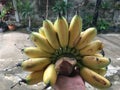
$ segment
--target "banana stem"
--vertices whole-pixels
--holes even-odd
[[[103,49],[102,48],[101,53],[104,57],[105,55],[105,53]]]
[[[5,69],[4,71],[12,70],[13,69],[17,67],[21,67],[21,63],[20,63],[16,64],[16,65]]]
[[[17,85],[21,85],[22,80],[20,80],[20,81],[16,83],[12,86],[9,88],[12,89]]]
[[[50,82],[41,90],[46,90],[47,88],[51,86],[50,83]]]
[[[17,67],[21,67],[21,63],[19,63],[15,66]]]
[[[83,67],[84,66],[79,63],[77,63],[77,65],[80,69],[81,68]]]
[[[79,12],[78,7],[75,13],[77,15],[79,15]]]
[[[43,15],[42,18],[43,20],[47,20],[46,19]]]
[[[21,67],[21,63],[18,63],[18,64],[9,68],[7,68],[3,71],[5,71],[11,70],[17,67]]]
[[[26,79],[24,79],[20,77],[21,79],[21,80],[14,84],[14,85],[9,88],[12,89],[17,85],[21,85],[21,82],[26,83],[27,83]]]
[[[64,57],[75,58],[78,62],[81,58],[81,57],[79,53],[79,51],[74,48],[71,48],[67,46],[63,48],[61,48],[57,50],[56,51],[52,56],[51,58],[52,62],[53,63],[54,63],[59,59],[62,57]]]
[[[62,18],[61,12],[58,13],[59,18]]]
[[[12,70],[12,69],[18,67],[16,65],[9,68],[6,68],[5,71]]]
[[[24,49],[21,49],[21,52],[24,53]]]

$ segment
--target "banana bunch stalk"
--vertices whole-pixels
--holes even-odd
[[[35,84],[42,81],[47,85],[45,86],[54,86],[55,82],[56,84],[57,77],[59,73],[56,69],[55,66],[57,61],[62,57],[67,57],[76,59],[77,62],[76,67],[79,67],[80,72],[80,76],[87,82],[93,86],[97,88],[109,88],[111,85],[110,81],[105,78],[104,75],[105,75],[107,70],[106,68],[110,63],[110,59],[106,57],[105,57],[100,53],[103,49],[104,45],[103,45],[102,41],[98,40],[94,40],[97,34],[97,29],[93,27],[91,27],[87,29],[84,31],[82,31],[82,18],[77,14],[73,17],[69,26],[67,21],[60,13],[59,15],[53,24],[50,20],[46,19],[43,20],[43,24],[40,28],[38,32],[32,32],[30,36],[31,36],[31,39],[35,45],[35,47],[27,47],[23,50],[25,54],[29,57],[29,59],[24,61],[17,65],[18,66],[20,66],[24,70],[32,72],[30,75],[28,75],[24,81],[25,82],[30,85],[33,84]]]

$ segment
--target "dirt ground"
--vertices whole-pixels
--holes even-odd
[[[7,71],[3,71],[7,68],[9,68],[15,65],[19,62],[28,58],[28,57],[21,52],[21,48],[22,49],[28,46],[33,46],[33,44],[29,38],[29,34],[22,32],[23,33],[16,31],[12,32],[12,31],[10,32],[0,33],[0,82],[0,90],[10,90],[10,87],[14,84],[20,80],[19,76],[24,78],[27,73],[27,72],[22,71],[20,68],[15,68],[11,70]],[[120,34],[108,34],[104,35],[100,34],[96,39],[100,39],[105,45],[105,50],[104,48],[107,57],[110,57],[112,61],[108,68],[108,72],[107,72],[106,76],[112,83],[113,84],[111,88],[107,89],[108,90],[120,90],[120,43],[119,45],[120,39]],[[27,84],[18,85],[12,90],[41,90],[43,88],[43,84],[41,83],[39,83],[39,84],[31,86],[25,85]],[[87,84],[86,85],[87,90],[98,90],[94,88]]]

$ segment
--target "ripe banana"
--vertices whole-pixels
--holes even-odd
[[[56,52],[55,51],[50,45],[47,39],[40,34],[36,32],[32,32],[31,37],[32,40],[36,46],[42,49],[47,52],[52,53]]]
[[[46,66],[50,64],[50,59],[48,58],[31,58],[27,60],[26,60],[21,63],[16,66],[18,66],[22,67],[23,70],[30,71],[38,71],[43,70]]]
[[[87,44],[87,46],[80,50],[80,55],[84,56],[85,55],[93,55],[103,49],[103,44],[100,40],[96,40],[94,41],[90,42],[92,43]]]
[[[97,88],[103,89],[108,88],[111,86],[111,82],[104,77],[98,74],[92,70],[86,67],[82,66],[80,66],[80,74],[83,79],[93,86]]]
[[[81,60],[82,64],[88,67],[93,69],[97,69],[105,67],[109,65],[111,61],[109,58],[103,57],[89,56],[84,56]]]
[[[76,47],[76,49],[81,49],[85,47],[90,41],[92,41],[95,36],[96,36],[97,32],[96,28],[92,27],[90,28],[89,28],[82,33],[80,37],[79,41]]]
[[[94,56],[98,57],[102,57],[104,56],[100,53],[96,53],[95,55],[94,53]]]
[[[107,67],[103,68],[97,69],[91,69],[100,75],[103,76],[107,73]]]
[[[27,85],[31,85],[36,84],[43,81],[43,75],[44,71],[42,69],[41,71],[37,71],[33,72],[26,76],[26,78],[21,80],[20,82],[23,82],[27,84]]]
[[[46,69],[44,72],[43,78],[43,82],[47,85],[53,86],[56,82],[57,78],[57,73],[55,67],[55,65],[54,64],[50,64]]]
[[[23,50],[25,54],[31,58],[40,58],[47,57],[47,58],[51,56],[51,54],[46,52],[39,48],[35,47],[28,47]]]
[[[47,37],[45,35],[44,28],[45,27],[40,27],[39,32],[42,36]]]
[[[59,16],[55,22],[54,25],[56,31],[58,36],[61,47],[66,47],[68,44],[68,24],[65,18],[61,16]]]
[[[82,20],[80,16],[79,15],[75,15],[72,19],[69,27],[69,47],[71,47],[71,48],[76,46],[76,40],[79,36],[82,30]]]
[[[51,21],[49,20],[44,20],[43,23],[43,27],[45,28],[44,31],[45,35],[51,46],[55,49],[59,49],[60,47],[57,36],[57,34]],[[54,42],[54,43],[53,44],[53,42]]]

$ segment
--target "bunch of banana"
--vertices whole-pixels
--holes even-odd
[[[31,38],[35,45],[35,47],[28,47],[24,49],[24,53],[31,59],[26,60],[16,66],[19,66],[23,68],[23,70],[26,70],[32,72],[24,81],[28,84],[35,84],[41,81],[42,81],[46,84],[46,88],[48,86],[53,86],[56,82],[58,73],[55,67],[57,61],[62,57],[68,57],[76,59],[77,63],[76,66],[80,68],[80,74],[83,79],[93,86],[99,88],[107,88],[111,86],[111,85],[110,81],[105,78],[104,75],[105,75],[107,70],[106,68],[110,63],[110,59],[106,57],[105,57],[100,53],[103,48],[103,43],[99,40],[93,40],[96,35],[97,35],[97,31],[96,28],[92,27],[91,27],[84,31],[82,31],[82,20],[80,16],[79,15],[75,15],[72,19],[70,25],[68,25],[68,23],[66,19],[63,16],[59,15],[53,24],[50,20],[46,19],[43,20],[43,25],[44,26],[40,27],[39,32],[32,32],[31,34]]]

